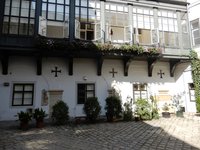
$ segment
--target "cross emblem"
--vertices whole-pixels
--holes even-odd
[[[61,71],[60,69],[59,71],[57,66],[55,66],[55,70],[51,70],[51,73],[55,73],[55,76],[53,77],[58,77],[58,73],[61,73]]]
[[[160,75],[160,78],[163,78],[163,75],[165,75],[164,71],[163,73],[162,70],[159,70],[161,71],[156,74]]]
[[[112,68],[112,71],[108,72],[112,74],[112,78],[116,77],[115,76],[115,74],[119,73],[115,71],[114,72],[114,68]]]

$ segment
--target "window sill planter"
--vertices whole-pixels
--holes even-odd
[[[170,118],[170,112],[162,112],[162,117],[165,118]]]

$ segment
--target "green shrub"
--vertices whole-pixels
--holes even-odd
[[[132,104],[132,101],[126,101],[128,102],[124,103],[124,107],[123,116],[123,120],[126,121],[131,121],[133,118]]]
[[[135,113],[140,117],[140,119],[144,120],[148,120],[152,119],[151,105],[150,104],[147,100],[143,99],[137,99],[135,103],[136,107]]]
[[[62,101],[58,101],[53,107],[52,118],[56,125],[61,125],[66,124],[69,119],[68,112],[69,114],[68,109],[69,109],[66,103]]]
[[[85,101],[83,109],[87,117],[87,121],[88,120],[92,122],[96,121],[96,120],[99,115],[101,111],[101,107],[99,103],[97,98],[95,97],[91,97],[89,98]]]
[[[107,119],[109,121],[113,121],[114,116],[115,117],[118,118],[122,117],[120,116],[122,112],[122,108],[121,101],[118,97],[114,96],[109,96],[111,97],[107,97],[105,101],[106,101],[106,105],[105,107]]]

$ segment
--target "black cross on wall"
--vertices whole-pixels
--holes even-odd
[[[119,73],[115,71],[114,72],[114,68],[112,68],[112,71],[108,72],[112,74],[112,78],[116,77],[115,76],[115,74]]]
[[[162,70],[159,70],[161,71],[156,74],[160,75],[160,78],[163,78],[163,75],[165,75],[164,71],[163,73]]]
[[[61,71],[60,69],[59,71],[57,66],[55,66],[55,70],[51,70],[51,73],[55,73],[55,76],[53,77],[58,77],[58,73],[61,73]]]

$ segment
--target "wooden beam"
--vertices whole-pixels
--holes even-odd
[[[171,60],[169,61],[170,65],[170,77],[174,77],[174,74],[176,66],[180,63],[180,60]]]
[[[69,57],[68,62],[68,73],[71,77],[73,74],[73,57]]]
[[[102,72],[102,68],[103,62],[104,61],[103,57],[98,57],[97,60],[97,75],[100,76],[101,76]]]
[[[2,73],[3,75],[7,75],[8,73],[8,68],[9,56],[8,55],[4,55],[1,57],[2,69]]]
[[[151,77],[152,77],[152,74],[154,66],[157,60],[156,58],[148,58],[147,62],[148,60],[148,76]]]
[[[132,63],[132,58],[128,57],[127,57],[123,59],[124,67],[124,76],[128,76],[128,72],[131,61]]]
[[[37,70],[37,75],[42,75],[42,57],[40,56],[36,56],[36,60]]]

